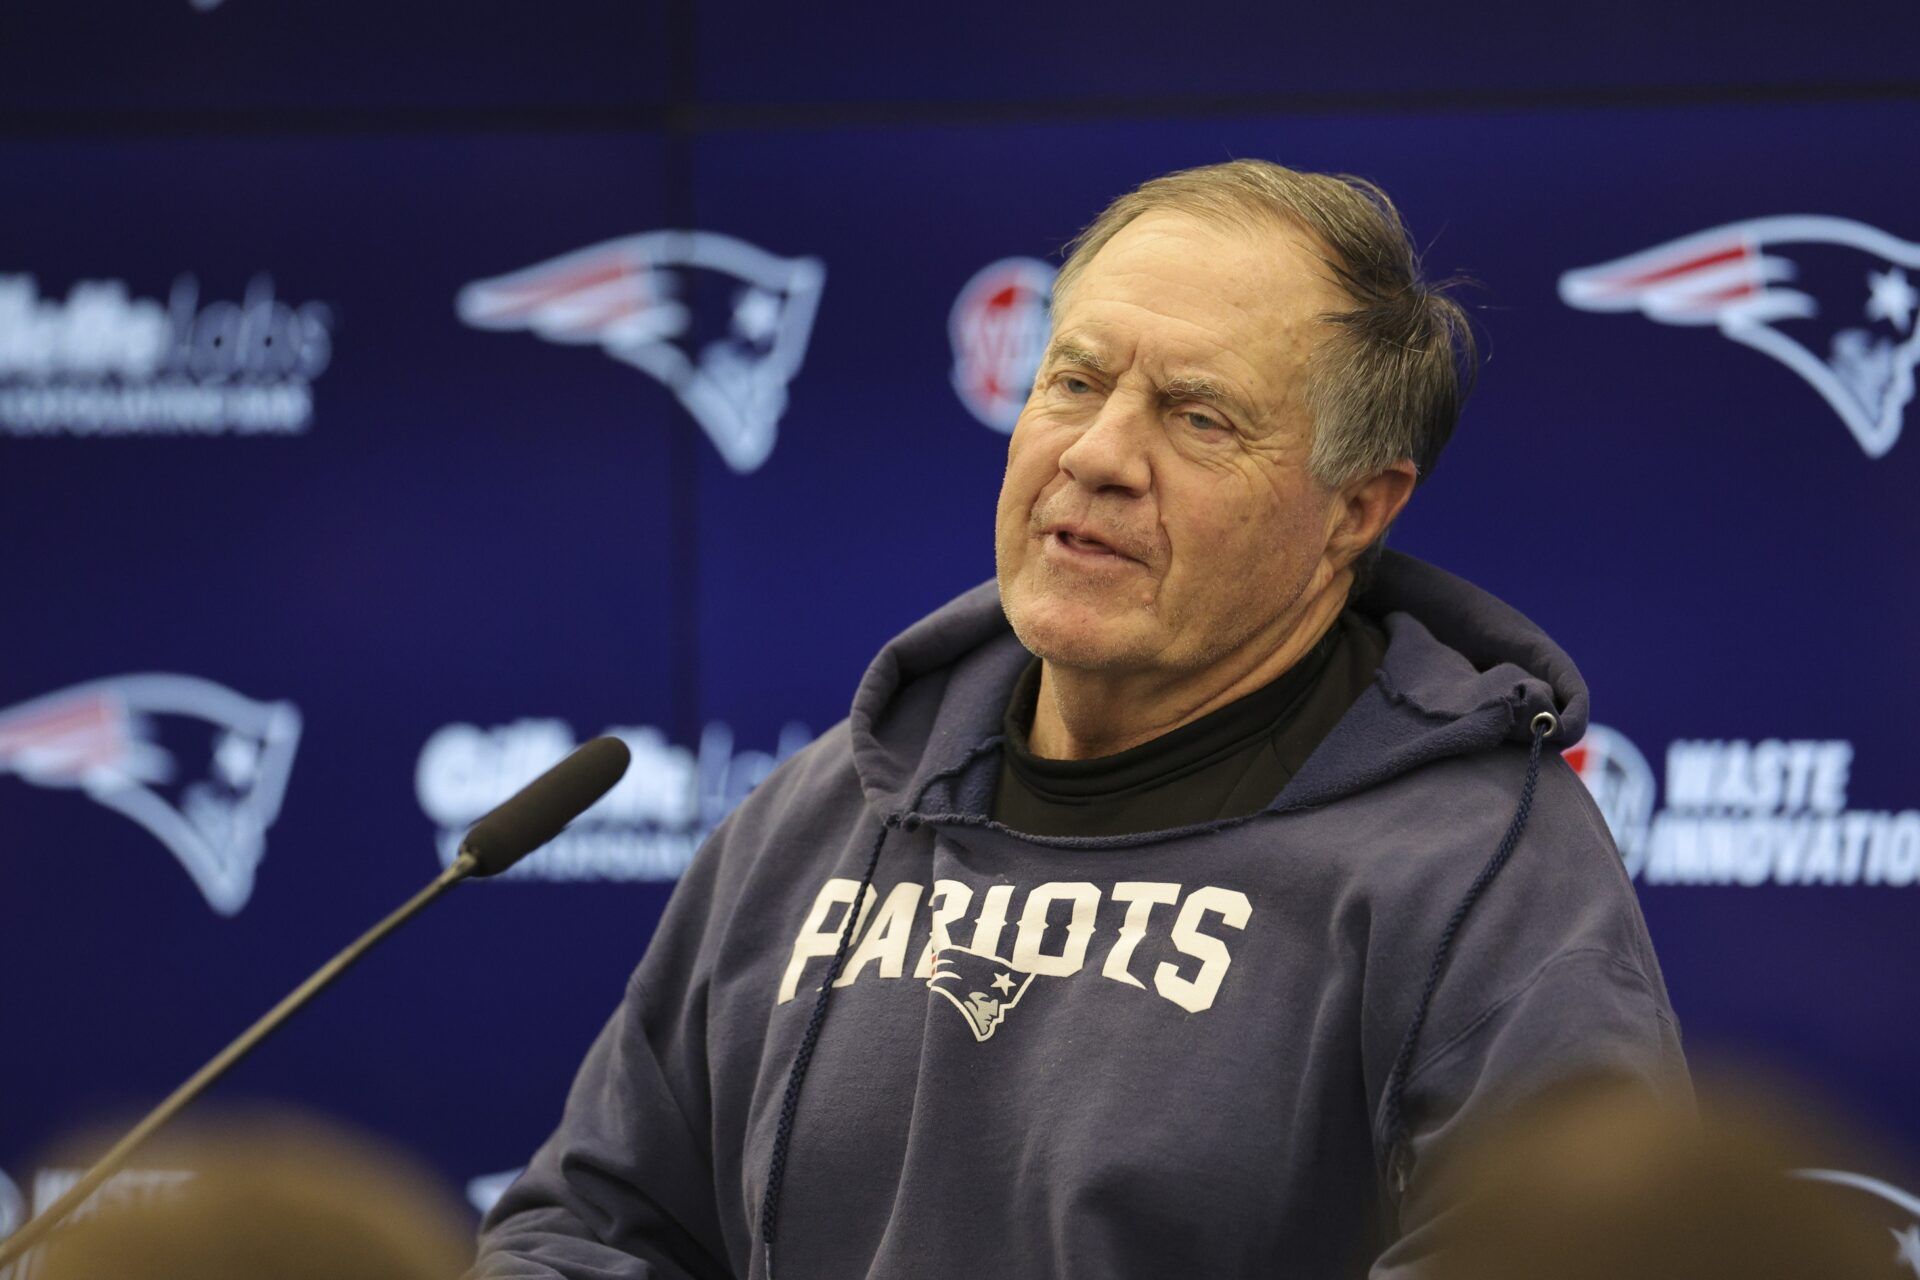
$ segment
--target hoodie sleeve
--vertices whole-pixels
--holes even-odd
[[[700,942],[716,908],[716,881],[730,823],[722,823],[682,880],[621,1002],[592,1045],[572,1085],[560,1123],[483,1222],[474,1280],[707,1280],[732,1276],[715,1196],[705,1019],[711,967]]]
[[[599,1035],[577,1074],[560,1124],[484,1221],[475,1280],[700,1280],[729,1277],[714,1200],[710,1160],[703,1141],[688,1122],[646,1029],[661,1004],[636,974],[623,1001]]]
[[[1579,1080],[1607,1080],[1646,1088],[1650,1097],[1667,1097],[1686,1080],[1676,1032],[1640,975],[1605,953],[1575,950],[1548,963],[1525,987],[1491,1010],[1476,1029],[1430,1058],[1410,1084],[1424,1100],[1421,1119],[1412,1126],[1413,1173],[1399,1206],[1400,1237],[1379,1257],[1369,1280],[1413,1280],[1424,1275],[1437,1227],[1450,1208],[1443,1172],[1454,1154],[1484,1122],[1559,1084]]]
[[[1415,1280],[1426,1275],[1439,1227],[1452,1208],[1448,1166],[1483,1127],[1544,1093],[1573,1082],[1608,1082],[1646,1090],[1651,1098],[1689,1101],[1690,1087],[1677,1027],[1633,893],[1606,832],[1579,783],[1558,766],[1542,776],[1542,804],[1513,860],[1467,919],[1434,1002],[1434,1013],[1405,1088],[1412,1167],[1405,1190],[1388,1206],[1397,1218],[1397,1237],[1377,1259],[1369,1280]]]

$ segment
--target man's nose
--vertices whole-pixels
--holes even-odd
[[[1147,453],[1153,422],[1150,410],[1128,394],[1111,394],[1075,440],[1061,453],[1058,466],[1080,486],[1092,491],[1117,490],[1136,496],[1144,494],[1150,486],[1151,472]]]

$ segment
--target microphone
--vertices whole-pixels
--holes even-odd
[[[65,1194],[0,1244],[0,1275],[120,1169],[136,1148],[376,944],[453,885],[465,879],[499,874],[551,839],[614,786],[629,766],[629,748],[617,737],[604,736],[585,743],[474,824],[462,842],[457,857],[441,875],[328,962],[179,1087],[96,1162]]]
[[[631,756],[627,745],[617,737],[601,736],[581,746],[562,761],[475,823],[460,846],[460,856],[472,858],[472,876],[496,875],[556,836],[570,821],[604,795],[625,773]]]

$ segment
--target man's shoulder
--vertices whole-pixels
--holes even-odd
[[[756,815],[770,807],[829,804],[849,791],[857,795],[860,787],[855,766],[850,721],[844,717],[783,761],[743,799],[736,812],[742,815]]]
[[[774,845],[795,851],[859,823],[868,809],[856,770],[849,722],[843,719],[779,764],[726,817],[719,832],[733,862],[757,862],[761,850]]]
[[[1461,937],[1463,948],[1498,940],[1494,953],[1504,965],[1530,965],[1566,947],[1599,947],[1647,966],[1649,950],[1633,887],[1606,823],[1581,779],[1555,752],[1546,751],[1528,788],[1528,750],[1505,743],[1492,749],[1435,760],[1327,806],[1324,819],[1346,834],[1344,865],[1355,895],[1369,902],[1369,916],[1390,936],[1409,940],[1411,954],[1427,952],[1478,879],[1497,868],[1475,900]]]
[[[1527,749],[1509,745],[1491,751],[1434,763],[1404,776],[1403,784],[1421,794],[1431,821],[1413,828],[1401,874],[1388,894],[1421,924],[1406,931],[1409,937],[1432,939],[1488,868],[1499,868],[1473,902],[1453,964],[1465,987],[1481,986],[1486,996],[1571,952],[1586,953],[1640,973],[1643,981],[1657,985],[1657,971],[1634,889],[1605,820],[1579,775],[1552,750],[1545,752],[1530,791],[1526,785]],[[1515,836],[1504,861],[1495,862],[1510,833]]]
[[[1482,848],[1489,854],[1525,802],[1524,833],[1529,844],[1546,847],[1543,857],[1562,874],[1579,865],[1610,882],[1620,877],[1621,861],[1617,845],[1593,796],[1577,773],[1550,747],[1544,749],[1532,787],[1527,787],[1528,747],[1508,742],[1492,748],[1428,761],[1344,801],[1354,805],[1383,804],[1408,823],[1407,830],[1427,833],[1428,839],[1418,843],[1440,856],[1456,846]]]
[[[866,808],[855,769],[848,723],[843,720],[778,764],[718,824],[697,853],[677,889],[669,919],[698,919],[697,934],[721,936],[742,912],[749,921],[763,921],[790,909],[795,885],[815,884],[863,821]]]

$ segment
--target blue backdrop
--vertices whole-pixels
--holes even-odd
[[[1240,16],[1224,4],[1185,5],[1179,34],[1149,5],[1006,18],[816,11],[757,3],[395,6],[178,0],[53,7],[0,22],[0,573],[0,1231],[61,1189],[43,1145],[82,1121],[144,1109],[351,935],[435,873],[463,827],[576,742],[611,728],[635,745],[636,770],[608,802],[509,879],[464,889],[384,947],[218,1089],[308,1104],[386,1132],[483,1200],[540,1140],[700,835],[777,760],[840,717],[873,650],[916,617],[991,573],[990,517],[1005,449],[1005,406],[1044,327],[1046,264],[1109,197],[1160,171],[1242,155],[1368,175],[1395,195],[1437,275],[1462,269],[1490,359],[1454,443],[1394,541],[1484,585],[1541,621],[1583,665],[1600,727],[1570,753],[1615,824],[1694,1056],[1756,1058],[1813,1080],[1901,1148],[1920,1138],[1911,976],[1920,964],[1920,791],[1906,754],[1920,694],[1903,658],[1920,640],[1920,439],[1903,439],[1920,345],[1920,185],[1912,6],[1855,2],[1785,17],[1725,4],[1437,15],[1422,5]]]

